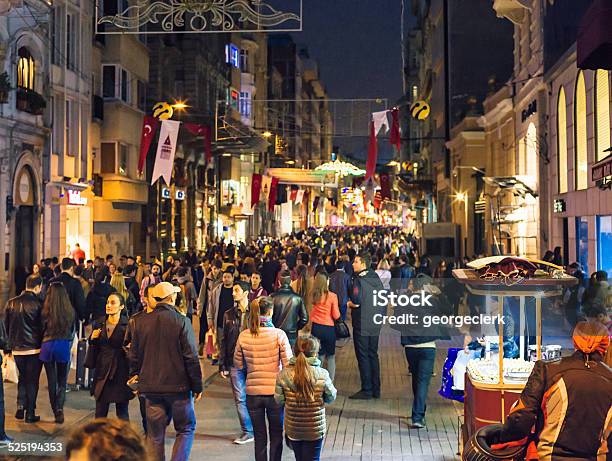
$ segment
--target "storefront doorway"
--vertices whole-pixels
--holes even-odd
[[[597,269],[607,272],[609,279],[612,278],[612,216],[597,216]]]
[[[16,293],[20,293],[25,287],[25,282],[28,273],[30,273],[35,260],[35,242],[36,238],[34,230],[35,222],[35,213],[36,193],[34,177],[29,167],[23,167],[17,176],[15,196],[15,203],[16,207],[14,235],[15,235],[14,258],[14,276]]]

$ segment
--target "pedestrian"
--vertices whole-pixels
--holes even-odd
[[[261,275],[259,272],[253,271],[250,278],[251,286],[249,292],[248,299],[249,303],[256,299],[260,297],[267,296],[270,294],[261,286]]]
[[[209,301],[209,305],[207,314],[208,324],[208,329],[216,338],[217,351],[223,347],[223,321],[225,312],[232,309],[234,305],[233,292],[234,277],[232,267],[225,268],[222,277],[222,283],[215,288],[211,293]],[[213,360],[213,365],[217,364],[219,360]]]
[[[75,264],[73,259],[69,258],[63,258],[60,266],[55,266],[61,268],[61,273],[51,281],[58,281],[64,286],[75,314],[74,316],[75,328],[76,333],[78,330],[78,323],[79,319],[84,320],[88,317],[88,312],[83,289],[80,282],[74,277],[74,272]]]
[[[267,254],[266,259],[261,268],[260,272],[262,276],[262,285],[267,292],[268,293],[273,293],[274,289],[274,284],[280,271],[281,267],[279,262],[274,251],[271,251]]]
[[[0,379],[0,448],[7,448],[14,441],[12,437],[8,436],[5,429],[5,411],[4,388],[3,381],[4,380]],[[8,344],[7,337],[5,329],[5,322],[0,321],[0,350],[5,354],[10,350]],[[2,354],[0,354],[0,360],[2,360]]]
[[[348,299],[348,292],[351,279],[344,269],[344,261],[338,260],[336,263],[336,270],[329,275],[329,290],[337,295],[340,313],[342,320],[346,320],[347,305]]]
[[[161,273],[162,269],[160,265],[156,263],[151,265],[151,273],[145,276],[142,281],[140,291],[141,304],[145,304],[146,300],[144,294],[146,287],[150,285],[156,285],[162,281]]]
[[[142,393],[146,400],[147,430],[147,440],[152,446],[158,461],[165,461],[164,445],[166,428],[170,420],[173,420],[176,433],[172,461],[185,461],[189,459],[195,433],[196,423],[194,404],[201,398],[202,388],[202,374],[198,357],[194,332],[190,322],[175,309],[176,298],[181,289],[165,281],[150,288],[149,293],[155,300],[156,304],[152,312],[142,316],[134,324],[131,343],[128,354],[131,375],[137,383],[138,392]]]
[[[133,312],[130,314],[132,315],[136,312],[142,310],[142,304],[140,300],[140,286],[137,281],[136,276],[137,269],[136,265],[128,264],[124,269],[123,274],[124,278],[124,282],[127,290],[131,295],[134,300]],[[131,257],[127,259],[130,261]]]
[[[84,272],[84,268],[81,264],[74,267],[74,278],[78,280],[81,285],[85,299],[86,299],[89,292],[91,288],[91,286],[88,280],[85,276]]]
[[[249,329],[239,334],[234,356],[234,366],[239,369],[245,368],[247,374],[246,383],[247,407],[253,426],[255,441],[255,461],[280,461],[282,456],[283,442],[283,409],[274,399],[276,379],[282,367],[286,367],[292,355],[291,347],[285,331],[274,327],[272,320],[273,303],[271,297],[262,297],[251,304],[251,310],[249,318]],[[269,458],[268,454],[268,436],[270,441]],[[268,425],[266,429],[266,418]]]
[[[94,379],[91,391],[96,401],[95,418],[107,417],[110,404],[115,403],[117,417],[129,421],[128,405],[134,394],[127,384],[129,377],[129,366],[123,345],[128,323],[128,318],[125,314],[126,308],[125,298],[118,292],[109,295],[106,306],[106,318],[94,322],[92,332],[89,339],[89,346],[85,366],[94,369]]]
[[[336,398],[337,392],[329,375],[325,369],[321,368],[321,362],[317,357],[319,353],[319,342],[314,336],[306,335],[299,338],[296,344],[296,356],[290,359],[289,366],[281,371],[277,377],[274,400],[279,404],[284,406],[284,425],[287,441],[294,453],[296,461],[319,461],[327,426],[326,422],[325,405],[333,403]]]
[[[110,460],[133,461],[152,461],[142,436],[127,422],[115,419],[98,418],[81,425],[71,434],[66,443],[66,461],[105,461]]]
[[[198,298],[194,283],[191,279],[190,271],[188,267],[183,266],[178,269],[175,281],[179,285],[185,304],[187,318],[192,322],[192,319],[194,312],[197,308],[197,298]]]
[[[125,315],[130,316],[137,312],[137,300],[127,288],[124,275],[118,272],[117,272],[110,278],[110,285],[115,291],[121,295],[125,302],[125,306],[127,310]],[[108,315],[107,306],[105,304],[105,309],[106,315]]]
[[[39,382],[42,366],[40,359],[40,352],[43,334],[42,315],[42,306],[39,296],[43,285],[41,276],[31,275],[26,280],[25,291],[18,296],[8,301],[4,313],[4,323],[8,345],[16,364],[18,372],[18,403],[15,418],[21,420],[25,418],[25,423],[35,423],[41,419],[35,413],[36,403],[39,387]]]
[[[74,248],[71,253],[71,257],[72,257],[78,266],[84,263],[86,256],[85,252],[82,250],[79,243],[76,243]]]
[[[94,285],[89,293],[86,301],[88,316],[92,322],[105,316],[106,310],[106,302],[108,297],[111,293],[116,292],[116,289],[107,281],[112,278],[109,276],[108,269],[104,267],[96,273]]]
[[[319,273],[315,278],[313,292],[313,308],[311,313],[312,331],[312,335],[318,339],[320,343],[319,358],[322,367],[324,363],[326,368],[332,381],[334,380],[336,368],[335,357],[336,340],[335,325],[335,321],[340,318],[340,314],[337,295],[328,289],[328,276],[324,273]]]
[[[235,281],[233,288],[234,307],[224,313],[223,342],[219,357],[219,367],[222,378],[230,378],[235,403],[242,432],[241,436],[234,440],[234,444],[244,444],[254,441],[252,424],[246,403],[246,370],[237,368],[234,363],[234,355],[238,338],[241,332],[248,328],[249,314],[249,285],[241,281]]]
[[[376,272],[380,279],[382,283],[385,290],[390,290],[391,288],[390,284],[392,277],[389,264],[387,260],[383,258],[380,261],[377,266]]]
[[[274,325],[285,332],[292,347],[296,342],[299,330],[302,330],[308,323],[309,319],[309,315],[302,297],[295,293],[291,287],[291,277],[290,272],[286,271],[281,274],[281,287],[271,297],[274,307],[272,320]]]
[[[382,283],[376,272],[371,269],[371,255],[366,251],[362,251],[355,258],[353,264],[354,273],[349,294],[350,299],[347,304],[352,310],[353,340],[361,381],[361,389],[348,398],[353,399],[363,399],[380,398],[381,389],[380,378],[380,366],[378,354],[378,345],[381,326],[374,322],[375,314],[381,313],[381,307],[374,307],[374,291],[383,290]]]
[[[43,363],[47,377],[49,397],[52,410],[54,414],[56,423],[63,424],[64,420],[64,407],[68,375],[70,364],[71,345],[75,334],[75,313],[65,288],[60,282],[55,281],[50,284],[47,292],[42,311],[43,337],[40,354],[40,359]]]

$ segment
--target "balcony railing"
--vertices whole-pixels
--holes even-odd
[[[46,106],[46,102],[43,96],[32,90],[27,89],[23,88],[18,88],[17,93],[16,106],[18,110],[30,113],[34,115],[42,115]]]

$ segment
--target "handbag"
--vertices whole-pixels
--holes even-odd
[[[338,319],[334,321],[335,332],[337,340],[338,339],[343,339],[350,338],[351,336],[349,329],[347,325],[344,320],[340,319]]]
[[[2,375],[3,381],[14,383],[18,383],[18,374],[16,364],[14,359],[12,355],[4,355],[2,366]]]

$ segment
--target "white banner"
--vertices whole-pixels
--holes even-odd
[[[297,204],[301,204],[303,200],[305,190],[301,189],[297,191],[297,193],[295,202],[296,206]]]
[[[375,134],[378,135],[381,129],[385,126],[385,130],[383,134],[388,132],[390,128],[389,123],[388,117],[387,115],[389,111],[381,111],[372,113],[372,117],[374,122]]]
[[[176,150],[179,128],[181,122],[170,120],[163,120],[161,124],[160,134],[151,182],[153,185],[161,176],[167,185],[170,185],[173,168],[173,163]]]
[[[267,175],[263,175],[262,178],[262,183],[260,197],[260,202],[263,202],[267,206],[269,199],[269,193],[270,193],[272,177]]]

